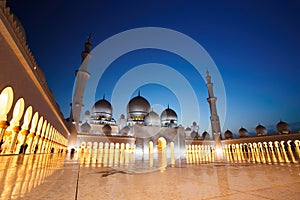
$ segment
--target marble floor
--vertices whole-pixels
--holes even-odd
[[[164,169],[159,168],[147,171],[138,171],[129,166],[121,168],[102,167],[95,164],[83,163],[74,156],[71,160],[70,155],[44,154],[38,155],[0,156],[0,199],[50,199],[61,200],[77,199],[81,200],[96,199],[141,199],[145,200],[152,199],[198,199],[300,199],[300,168],[299,164],[275,164],[271,165],[265,164],[228,164],[224,163],[196,164],[191,164],[177,163]]]

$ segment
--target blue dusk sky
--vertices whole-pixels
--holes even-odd
[[[242,126],[251,132],[259,122],[267,127],[274,126],[281,119],[289,123],[300,122],[300,116],[300,19],[300,1],[294,1],[200,1],[131,1],[65,0],[61,1],[55,0],[48,1],[32,0],[28,1],[18,0],[8,0],[7,4],[15,15],[19,18],[25,29],[27,41],[39,65],[44,72],[49,86],[53,93],[65,117],[69,116],[75,77],[74,73],[80,66],[81,58],[80,54],[90,32],[92,32],[92,42],[93,48],[113,35],[128,30],[143,27],[160,27],[174,30],[186,35],[199,43],[208,53],[216,65],[222,77],[226,94],[226,104],[221,104],[218,98],[218,111],[226,107],[226,117],[224,122],[223,131],[229,129],[235,132]],[[136,67],[149,63],[156,63],[168,66],[184,77],[192,87],[197,97],[200,113],[199,123],[201,132],[209,128],[209,107],[206,100],[207,96],[206,82],[190,62],[174,53],[158,49],[139,49],[127,53],[115,59],[103,74],[97,87],[96,99],[101,99],[104,94],[107,100],[112,100],[113,91],[121,77]],[[142,96],[148,99],[154,110],[159,113],[169,105],[181,116],[180,101],[173,90],[154,81],[153,83],[144,84],[139,86]],[[185,126],[191,125],[194,119],[185,119],[178,122],[189,121]],[[101,55],[93,55],[92,59],[106,59]],[[134,97],[138,92],[136,88],[129,96]],[[120,113],[114,112],[114,118],[118,120]],[[149,78],[142,74],[138,79]],[[187,112],[191,113],[198,109],[192,109]],[[92,110],[86,107],[82,110]],[[165,75],[166,79],[173,78]],[[216,90],[215,95],[220,96]]]

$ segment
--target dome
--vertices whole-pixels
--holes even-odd
[[[150,105],[148,101],[143,97],[139,95],[130,100],[127,106],[127,110],[128,118],[130,118],[134,120],[143,120],[145,116],[150,110]]]
[[[144,124],[147,126],[152,126],[152,125],[156,126],[160,126],[160,120],[159,116],[156,112],[152,111],[150,111],[146,116],[144,120]]]
[[[188,127],[184,130],[187,131],[191,131],[191,129],[192,128]]]
[[[82,133],[89,133],[89,132],[91,128],[91,126],[86,122],[84,123],[80,126],[80,128]]]
[[[210,139],[210,136],[208,132],[206,131],[205,130],[202,134],[202,138],[205,139]]]
[[[126,126],[120,130],[120,134],[124,135],[128,135],[130,132],[130,128],[127,126]]]
[[[175,125],[177,125],[177,115],[175,111],[169,108],[169,105],[168,108],[164,110],[161,114],[160,118],[161,120],[162,126],[168,126],[172,124]]]
[[[198,139],[198,133],[194,131],[192,131],[190,135],[192,139]]]
[[[161,120],[173,120],[177,121],[177,115],[175,111],[169,108],[168,108],[164,110],[161,115]]]
[[[255,129],[257,137],[258,136],[263,135],[267,135],[267,129],[263,126],[259,124]]]
[[[245,128],[241,127],[238,132],[239,136],[242,137],[247,137],[248,136],[248,132]]]
[[[227,139],[232,139],[233,137],[233,133],[229,130],[227,129],[224,134],[226,140]]]
[[[286,122],[279,120],[281,121],[277,123],[276,128],[278,133],[281,134],[288,134],[290,132],[290,128],[289,124],[286,123]]]
[[[111,131],[112,129],[110,125],[106,124],[102,127],[103,134],[104,133],[106,135],[111,135]]]
[[[125,115],[123,114],[121,114],[120,117],[120,119],[125,119]]]
[[[110,103],[111,102],[109,102],[104,98],[100,100],[95,103],[92,110],[93,114],[100,113],[112,115],[112,107]]]

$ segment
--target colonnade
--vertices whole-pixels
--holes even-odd
[[[137,165],[141,164],[145,169],[149,168],[152,169],[158,167],[163,172],[167,166],[168,157],[167,154],[167,148],[166,139],[160,138],[157,145],[157,150],[154,146],[153,142],[149,140],[148,148],[148,152],[145,152],[145,157],[137,155],[135,147],[130,145],[129,143],[107,143],[99,142],[101,143],[93,142],[82,142],[80,146],[77,150],[78,153],[74,155],[79,157],[78,159],[81,165],[86,166],[109,167],[117,167],[128,166],[134,163]],[[174,143],[170,141],[170,164],[174,166],[175,162]],[[139,163],[139,161],[135,159],[140,159],[143,157],[143,161]],[[144,162],[146,158],[150,162]],[[157,162],[153,161],[157,158]],[[143,164],[148,163],[148,166]]]
[[[135,150],[129,143],[123,144],[125,143],[111,143],[105,142],[107,143],[99,142],[101,143],[96,142],[92,143],[92,142],[85,143],[87,142],[82,142],[80,148],[78,149],[79,153],[78,154],[79,158],[78,158],[81,164],[90,165],[90,164],[99,166],[100,167],[109,167],[123,165],[127,165],[134,161]]]
[[[28,154],[33,153],[38,153],[61,152],[67,148],[68,141],[51,123],[47,121],[46,117],[41,116],[38,112],[34,112],[34,107],[30,105],[25,108],[25,99],[21,97],[16,102],[13,108],[14,93],[12,87],[6,87],[1,91],[0,98],[0,148],[1,154],[15,154],[24,153]],[[9,120],[8,116],[13,116]]]
[[[299,148],[300,144],[299,140],[292,141],[291,139],[287,141],[272,141],[248,143],[234,144],[229,144],[224,146],[223,150],[224,156],[228,162],[237,163],[247,162],[248,163],[266,163],[270,164],[283,163],[297,163],[300,158],[300,150]]]
[[[199,163],[207,163],[214,162],[215,160],[215,148],[211,145],[186,145],[186,163],[190,163],[194,164]]]

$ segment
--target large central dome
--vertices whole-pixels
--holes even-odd
[[[146,116],[144,122],[145,125],[148,126],[160,126],[160,119],[158,114],[153,111],[150,111]]]
[[[130,100],[127,106],[127,112],[128,118],[132,118],[130,119],[135,120],[141,121],[139,120],[144,120],[145,115],[150,111],[150,105],[148,101],[143,97],[139,95],[135,97]]]

